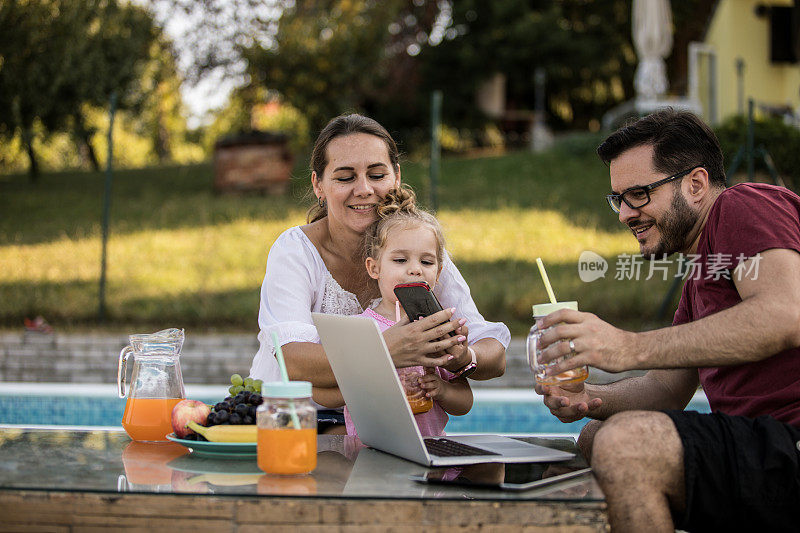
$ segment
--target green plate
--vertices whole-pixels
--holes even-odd
[[[263,474],[253,456],[229,456],[222,460],[217,457],[202,455],[196,455],[196,453],[190,453],[179,457],[168,462],[167,465],[174,470],[196,474],[219,474],[238,475]]]
[[[179,444],[189,449],[193,454],[209,456],[224,457],[255,457],[257,454],[257,447],[256,443],[226,443],[203,441],[195,441],[178,438],[173,432],[166,436],[168,440]]]

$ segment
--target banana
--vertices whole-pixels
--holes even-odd
[[[205,427],[200,425],[195,422],[189,422],[187,426],[204,437],[209,441],[214,442],[253,443],[257,442],[257,425],[220,425],[209,427]]]
[[[188,483],[192,485],[195,484],[205,482],[221,486],[236,486],[256,484],[263,475],[264,474],[249,474],[241,475],[219,474],[203,474],[201,475],[195,476],[188,480]]]

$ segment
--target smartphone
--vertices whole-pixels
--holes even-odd
[[[478,488],[498,488],[502,490],[519,491],[548,486],[570,480],[575,480],[579,483],[585,482],[592,469],[586,468],[572,469],[564,468],[563,464],[537,463],[487,463],[480,465],[471,465],[466,467],[430,470],[422,475],[409,476],[412,480],[422,483],[447,484],[473,487]],[[567,488],[563,484],[560,488]]]
[[[417,320],[443,310],[441,305],[436,297],[431,290],[425,281],[395,285],[394,292],[403,308],[411,321]],[[455,336],[456,332],[450,331],[449,336]]]

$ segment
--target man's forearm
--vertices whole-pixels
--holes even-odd
[[[754,297],[730,308],[691,323],[636,334],[637,340],[632,347],[639,355],[636,367],[644,369],[686,367],[703,367],[742,364],[764,359],[786,349],[796,346],[797,314],[796,310],[779,306],[763,297]]]
[[[734,365],[763,360],[788,348],[800,347],[800,254],[790,249],[770,249],[760,253],[760,266],[757,276],[750,277],[743,275],[757,259],[752,258],[740,264],[731,275],[742,302],[729,308],[690,323],[670,328],[637,334],[632,347],[639,356],[637,362],[638,368],[696,367]]]

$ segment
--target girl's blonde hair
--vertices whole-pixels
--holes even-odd
[[[427,226],[433,231],[437,242],[436,254],[439,270],[443,267],[445,242],[443,231],[439,222],[433,215],[417,206],[415,192],[407,185],[401,184],[400,188],[394,189],[388,193],[377,209],[379,219],[368,227],[364,237],[364,256],[378,259],[390,232],[397,227],[406,228],[421,226]]]

